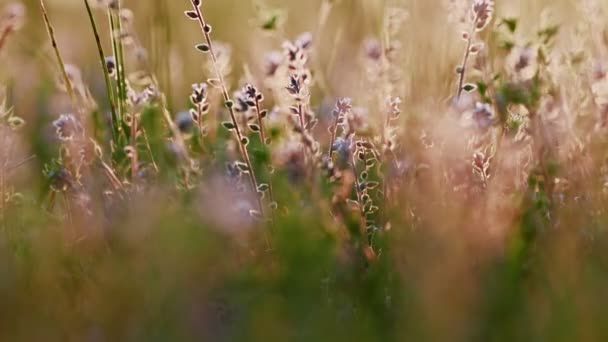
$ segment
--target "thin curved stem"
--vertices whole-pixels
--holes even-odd
[[[467,38],[467,43],[465,52],[463,56],[462,62],[458,71],[459,77],[457,92],[457,99],[460,99],[462,92],[464,83],[464,79],[467,66],[468,59],[470,55],[470,49],[472,42],[472,38],[469,36],[468,40]]]
[[[114,138],[116,139],[118,132],[118,119],[111,82],[107,65],[105,61],[105,56],[96,23],[88,0],[83,0],[86,8],[89,19],[94,35],[99,55],[100,62],[102,66],[108,99],[110,104],[112,116],[112,133]]]
[[[260,106],[260,102],[256,96],[255,103],[255,108],[258,120],[260,139],[262,140],[262,144],[266,146],[269,144],[266,139],[264,126]],[[268,188],[269,197],[271,204],[271,210],[273,223],[275,220],[274,214],[275,210],[274,206],[276,203],[274,199],[273,189],[272,184],[272,175],[273,174],[269,173]]]
[[[256,194],[258,205],[261,212],[264,213],[264,209],[260,199],[257,195],[258,183],[255,177],[251,161],[245,145],[242,142],[244,137],[240,128],[239,127],[233,104],[228,92],[224,77],[220,69],[218,61],[209,32],[210,30],[205,20],[199,7],[191,0],[192,6],[197,15],[197,19],[209,50],[208,52],[211,57],[213,66],[217,79],[219,79],[220,86],[225,104],[229,111],[240,150],[241,156],[247,165],[249,178],[253,192]]]
[[[10,25],[5,28],[4,28],[0,34],[0,51],[1,51],[3,47],[8,39],[8,38],[13,31],[13,27]]]
[[[66,89],[74,107],[74,110],[81,112],[80,107],[77,100],[73,90],[72,84],[67,73],[63,59],[59,50],[58,45],[55,38],[54,29],[50,22],[46,8],[44,2],[44,0],[40,0],[40,6],[45,24],[57,61],[59,65],[62,76],[65,83]]]
[[[471,54],[471,47],[472,45],[476,27],[479,20],[480,19],[476,16],[472,23],[472,25],[468,33],[466,49],[463,56],[462,62],[460,66],[458,71],[459,77],[457,93],[456,99],[459,100],[462,94],[464,84],[464,80],[467,67],[468,60]]]

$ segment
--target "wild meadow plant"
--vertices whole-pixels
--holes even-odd
[[[50,340],[436,340],[461,341],[565,340],[606,341],[606,271],[608,168],[606,131],[608,124],[608,27],[604,20],[608,7],[600,0],[512,2],[486,0],[400,1],[222,1],[39,0],[5,3],[0,14],[0,303],[0,338],[9,341]]]

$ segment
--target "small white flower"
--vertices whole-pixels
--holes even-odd
[[[52,123],[56,130],[56,134],[59,139],[63,141],[69,141],[73,139],[75,135],[82,131],[82,127],[80,123],[73,114],[61,114],[59,118],[53,121]]]

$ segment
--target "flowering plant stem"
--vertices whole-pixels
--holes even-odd
[[[243,133],[239,127],[234,108],[234,104],[229,95],[225,81],[216,56],[210,34],[210,26],[207,24],[201,11],[195,0],[191,0],[191,2],[193,9],[196,13],[199,24],[206,43],[208,47],[208,52],[210,55],[217,79],[219,79],[220,86],[225,104],[229,111],[232,122],[234,126],[234,130],[241,155],[241,157],[247,165],[249,179],[251,184],[252,190],[256,197],[259,210],[264,216],[264,208],[260,198],[257,193],[258,189],[258,183],[254,173],[253,167],[246,146],[243,142]]]

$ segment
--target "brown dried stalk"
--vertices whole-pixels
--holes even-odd
[[[20,27],[25,13],[25,6],[21,3],[17,2],[8,5],[5,10],[2,17],[3,22],[0,22],[0,52],[6,44],[10,35],[17,31]]]
[[[8,26],[4,28],[0,34],[0,51],[1,51],[3,47],[8,39],[8,38],[13,31],[13,29],[12,25],[8,25]]]

